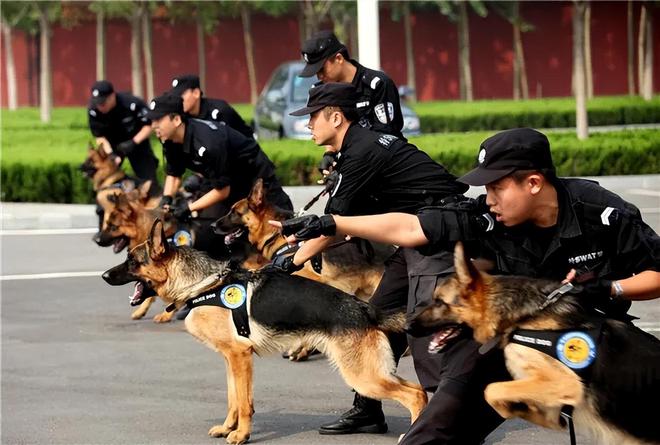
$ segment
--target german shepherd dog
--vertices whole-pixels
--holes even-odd
[[[436,287],[433,303],[411,321],[411,331],[432,329],[437,333],[430,345],[430,349],[442,350],[456,334],[458,324],[465,323],[473,330],[474,338],[479,342],[503,347],[507,367],[514,380],[489,384],[485,390],[486,401],[504,418],[517,416],[547,428],[562,429],[567,425],[561,413],[572,408],[576,427],[595,438],[597,444],[660,444],[660,431],[657,405],[660,398],[660,341],[630,324],[597,316],[580,306],[578,294],[566,293],[554,302],[547,296],[562,285],[556,282],[513,276],[492,276],[480,271],[464,257],[462,245],[457,244],[455,250],[455,274]],[[554,337],[542,336],[549,331]]]
[[[192,308],[184,322],[189,333],[225,358],[227,368],[228,412],[224,422],[211,428],[208,435],[227,438],[229,444],[242,444],[250,438],[253,411],[252,355],[283,350],[292,340],[302,339],[325,352],[340,372],[346,383],[361,393],[372,398],[396,400],[406,407],[414,421],[427,402],[426,394],[419,385],[402,379],[394,374],[395,366],[391,350],[384,331],[403,329],[402,313],[386,317],[368,304],[335,288],[307,279],[274,272],[246,271],[235,268],[227,261],[216,261],[203,253],[187,247],[174,247],[167,243],[162,223],[155,220],[148,240],[131,250],[125,262],[105,272],[102,277],[111,285],[120,285],[137,280],[143,281],[155,289],[160,296],[178,307],[211,288],[240,280],[245,284],[245,303],[249,317],[249,338],[239,335],[232,319],[232,310],[218,306],[200,306]]]

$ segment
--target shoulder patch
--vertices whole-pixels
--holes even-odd
[[[618,210],[612,207],[608,207],[603,210],[603,211],[600,216],[602,224],[604,225],[608,225],[608,226],[612,223],[616,222],[618,218]]]
[[[379,83],[381,79],[379,79],[381,78],[377,76],[372,79],[371,78],[370,85],[371,89],[376,89],[376,87]]]
[[[377,142],[382,146],[385,148],[389,148],[393,142],[394,142],[399,139],[399,138],[393,135],[385,134],[381,134],[378,139]]]
[[[212,120],[213,119],[217,119],[219,114],[219,109],[215,108],[211,113]]]
[[[96,111],[93,109],[89,109],[89,115],[93,117],[96,117],[97,115]]]
[[[131,111],[135,111],[136,107],[136,103],[134,102],[132,102],[129,107]]]

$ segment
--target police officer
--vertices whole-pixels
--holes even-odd
[[[225,123],[225,124],[249,138],[253,138],[253,129],[248,125],[228,102],[220,99],[212,99],[204,97],[200,87],[199,76],[191,74],[187,74],[177,76],[172,80],[170,93],[179,96],[183,99],[183,108],[185,113],[191,117],[199,119]]]
[[[292,210],[292,204],[275,175],[275,167],[256,142],[228,126],[223,124],[186,117],[183,110],[183,101],[180,96],[165,94],[151,101],[147,115],[152,122],[152,126],[160,140],[173,142],[165,152],[167,176],[163,195],[171,198],[180,186],[183,173],[188,169],[198,173],[208,180],[213,188],[194,202],[171,208],[173,215],[180,219],[186,219],[195,211],[199,211],[221,202],[227,211],[232,204],[248,195],[255,180],[261,177],[268,189],[267,200],[284,209]]]
[[[311,77],[316,75],[319,80],[319,84],[331,82],[351,83],[356,89],[358,93],[357,109],[359,118],[358,123],[362,126],[383,133],[390,134],[402,139],[403,120],[398,89],[392,80],[383,72],[367,68],[350,58],[348,50],[331,31],[320,31],[304,43],[302,49],[302,55],[306,64],[299,77]],[[331,152],[326,152],[319,166],[319,170],[328,172],[335,160]]]
[[[463,241],[468,257],[490,259],[495,267],[495,273],[521,275],[558,280],[575,274],[584,287],[580,295],[587,306],[591,306],[611,317],[625,319],[631,300],[644,300],[660,297],[660,237],[643,221],[637,208],[594,182],[581,179],[557,178],[546,136],[529,128],[504,131],[485,140],[480,147],[477,167],[458,180],[471,185],[485,185],[487,193],[474,200],[423,209],[416,215],[400,213],[353,218],[325,215],[319,219],[312,215],[285,225],[285,234],[297,232],[302,239],[341,233],[410,247],[423,246],[425,254],[448,248],[457,241]],[[404,445],[435,444],[478,444],[503,421],[483,399],[483,390],[488,383],[507,379],[501,352],[496,350],[484,356],[478,353],[478,344],[469,337],[454,343],[446,353],[445,375],[430,403],[399,443]]]
[[[370,130],[360,125],[356,104],[361,97],[354,85],[347,83],[327,83],[310,89],[307,107],[290,114],[298,116],[311,115],[309,124],[315,144],[325,146],[337,154],[336,183],[330,192],[325,212],[339,215],[377,214],[386,211],[398,211],[413,214],[423,207],[463,193],[467,188],[421,150],[399,137]],[[435,280],[438,275],[452,272],[453,256],[447,251],[426,259],[412,249],[398,249],[386,263],[384,275],[370,302],[384,311],[412,311],[417,302],[409,298],[409,274],[419,277],[430,275]],[[320,434],[348,434],[361,432],[384,433],[387,429],[381,403],[356,394],[353,407],[336,421],[320,426]],[[336,241],[332,236],[309,240],[292,256],[275,259],[274,264],[286,272],[298,270],[303,263]],[[412,349],[417,372],[423,385],[434,387],[438,379],[426,371],[434,368],[433,359],[427,352],[428,337]],[[395,334],[389,337],[397,361],[408,345],[404,334]],[[430,287],[428,294],[429,300],[432,292]]]
[[[91,86],[91,96],[88,109],[90,131],[96,138],[97,144],[103,144],[104,148],[108,153],[113,152],[123,159],[127,156],[136,175],[139,179],[152,180],[152,187],[157,186],[156,170],[158,165],[158,161],[152,150],[149,139],[151,133],[150,120],[146,117],[147,107],[143,100],[128,93],[119,93],[115,92],[112,84],[106,80],[98,80]]]

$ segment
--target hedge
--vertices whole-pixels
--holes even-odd
[[[660,172],[660,130],[637,130],[593,134],[587,141],[578,141],[573,133],[548,133],[551,144],[554,161],[561,176],[585,176],[643,174],[656,174]],[[1,201],[88,203],[92,201],[91,186],[78,169],[79,162],[42,162],[3,162],[1,168],[2,186]],[[262,147],[277,167],[277,173],[284,185],[300,185],[313,184],[318,177],[316,166],[323,149],[308,141],[281,140],[261,142]],[[473,167],[480,142],[494,132],[477,132],[435,135],[424,135],[410,140],[455,174],[460,175]],[[80,162],[85,154],[81,150]]]

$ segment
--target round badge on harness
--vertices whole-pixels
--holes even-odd
[[[591,336],[583,332],[573,331],[562,335],[557,342],[557,355],[561,362],[572,369],[583,369],[587,367],[592,363],[596,356],[596,346],[594,341]]]
[[[175,246],[192,246],[192,237],[190,233],[190,232],[183,230],[179,230],[174,234],[173,238],[173,242]]]
[[[246,290],[244,286],[240,284],[231,284],[223,288],[220,294],[221,300],[227,307],[231,309],[235,309],[243,305],[246,300],[247,294]]]

